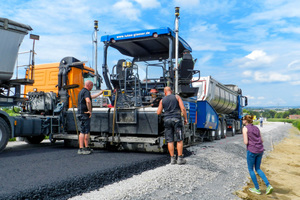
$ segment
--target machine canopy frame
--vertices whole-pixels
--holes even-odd
[[[169,39],[171,38],[172,41],[176,40],[175,39],[175,32],[168,27],[164,27],[166,28],[153,29],[138,31],[129,32],[111,35],[105,35],[101,37],[101,42],[104,42],[105,45],[110,46],[118,50],[121,54],[132,57],[137,61],[146,61],[157,60],[170,59],[169,56],[170,49],[169,48]],[[179,58],[182,57],[182,52],[186,49],[192,52],[192,49],[185,40],[179,37]],[[174,58],[174,50],[173,53],[172,58]],[[174,47],[175,41],[173,43],[173,49]]]

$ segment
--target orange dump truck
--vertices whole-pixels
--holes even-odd
[[[72,105],[77,108],[77,97],[80,90],[84,87],[84,83],[85,79],[90,79],[94,80],[94,69],[88,67],[82,62],[72,57],[66,57],[59,63],[53,63],[36,65],[34,69],[34,83],[31,85],[26,85],[24,88],[24,93],[29,99],[28,105],[31,107],[31,111],[34,110],[37,112],[41,111],[42,112],[49,110],[51,112],[54,105],[50,104],[51,98],[56,100],[52,103],[59,103],[55,101],[65,101],[65,108],[72,108]],[[45,101],[49,104],[45,104],[36,103],[35,98],[45,99]],[[45,108],[48,105],[49,109]]]
[[[95,78],[95,73],[93,69],[88,67],[82,62],[73,57],[65,57],[58,63],[35,65],[33,78],[34,82],[33,84],[24,86],[24,100],[21,105],[23,111],[20,116],[12,116],[4,115],[5,119],[0,121],[1,128],[0,141],[0,151],[2,151],[5,147],[9,138],[18,137],[23,137],[27,143],[36,144],[40,143],[48,135],[52,140],[52,133],[63,133],[66,126],[75,127],[75,114],[74,110],[69,108],[77,108],[77,98],[79,91],[84,87],[84,83],[88,78],[94,82]],[[98,76],[96,87],[100,88],[100,76]],[[70,123],[65,115],[72,116]]]

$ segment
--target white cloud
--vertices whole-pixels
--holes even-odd
[[[189,33],[190,35],[190,39],[186,40],[191,44],[193,44],[192,47],[193,50],[202,51],[202,50],[215,51],[226,51],[226,45],[222,42],[220,38],[224,37],[219,33],[218,28],[216,24],[209,24],[205,22],[197,22],[199,23],[195,23],[191,24],[191,27]]]
[[[253,82],[249,79],[244,79],[243,78],[242,83],[248,84]]]
[[[141,14],[140,10],[139,10],[135,8],[134,7],[132,3],[126,0],[123,0],[116,3],[112,6],[113,9],[115,14],[120,17],[124,19],[125,18],[134,21],[139,21],[139,16],[140,18]]]
[[[279,29],[280,32],[287,33],[291,33],[300,34],[300,27],[288,26],[290,27],[287,27]]]
[[[203,43],[203,42],[196,39],[191,39],[190,38],[189,43],[193,44],[192,49],[196,51],[202,51],[206,50],[211,51],[226,51],[226,47],[222,44],[221,45],[220,41],[215,41],[215,43],[211,43],[207,42],[208,43]]]
[[[239,65],[239,67],[246,68],[264,67],[266,67],[270,65],[275,59],[275,56],[268,56],[264,51],[260,50],[254,50],[243,58],[239,59],[235,59],[233,62],[234,65],[235,63]]]
[[[197,64],[199,65],[203,65],[204,64],[213,58],[213,55],[211,54],[207,54],[209,55],[204,55],[204,56],[198,59],[197,60]]]
[[[179,0],[175,0],[174,4],[179,7],[186,8],[194,8],[196,6],[200,5],[200,0],[193,0],[185,1]]]
[[[246,56],[245,57],[250,59],[253,60],[254,60],[266,57],[266,53],[264,51],[260,50],[255,50]]]
[[[291,70],[300,70],[300,60],[296,60],[292,61],[292,62],[288,64],[288,68],[286,69]]]
[[[300,81],[294,81],[290,83],[293,85],[300,85]]]
[[[251,77],[253,74],[253,72],[251,71],[245,71],[241,74],[245,77]]]
[[[248,95],[244,95],[249,99],[254,100],[256,98],[254,96]]]
[[[142,6],[142,8],[146,9],[149,8],[155,8],[160,7],[161,3],[156,0],[134,0]]]
[[[291,80],[291,77],[288,75],[281,74],[277,72],[265,72],[265,73],[258,71],[257,70],[254,74],[254,80],[260,82],[286,82]]]
[[[93,23],[93,21],[91,18],[89,5],[85,4],[84,1],[73,1],[71,5],[68,1],[59,0],[47,1],[43,1],[33,0],[22,4],[22,5],[15,7],[15,11],[14,20],[24,23],[29,24],[34,30],[44,34],[59,34],[65,32],[71,33],[72,32],[79,32],[79,30],[73,27],[82,27],[83,29],[87,26],[88,22]],[[79,16],[85,16],[83,17],[77,17]]]
[[[259,97],[256,99],[260,100],[264,100],[266,98],[264,97]]]
[[[271,106],[275,106],[286,105],[287,102],[283,99],[279,98],[275,99],[271,101],[266,102],[265,106],[266,105]]]
[[[209,31],[210,32],[216,33],[218,30],[217,25],[215,24],[209,24],[205,22],[199,22],[201,23],[194,24],[190,29],[190,31],[196,33],[194,32],[199,33],[205,33]]]
[[[264,11],[260,12],[254,12],[246,17],[237,20],[233,20],[230,22],[235,23],[242,23],[250,25],[250,26],[256,24],[258,20],[259,21],[268,20],[272,23],[276,23],[281,20],[287,18],[300,17],[299,6],[300,8],[300,2],[298,1],[279,2],[278,4],[273,4],[273,0],[271,5],[270,3],[266,6],[270,6],[266,9],[261,9]]]

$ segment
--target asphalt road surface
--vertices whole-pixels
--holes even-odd
[[[95,150],[93,154],[89,155],[77,155],[77,148],[65,148],[63,142],[52,144],[48,142],[44,142],[38,145],[30,145],[23,142],[9,142],[8,146],[0,155],[0,199],[6,200],[13,199],[65,199],[86,192],[90,191],[111,183],[122,180],[147,170],[152,169],[170,162],[166,154],[161,154],[129,152],[113,152],[101,150]]]

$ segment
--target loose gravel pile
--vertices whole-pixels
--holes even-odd
[[[144,199],[148,200],[155,199],[178,199],[182,200],[203,199],[220,199],[224,200],[229,199],[240,199],[233,194],[237,190],[241,189],[246,183],[249,177],[247,169],[246,156],[246,149],[243,143],[242,135],[237,135],[234,137],[229,137],[224,140],[209,142],[205,142],[199,145],[190,147],[186,150],[192,154],[187,158],[187,165],[167,165],[150,170],[122,181],[107,185],[94,191],[71,198],[70,200],[83,200],[87,199],[92,200],[113,200],[120,199],[124,200],[139,199]],[[264,127],[260,128],[263,136],[266,152],[272,150],[272,145],[279,142],[288,135],[288,131],[292,125],[277,122],[275,123],[265,123]]]

